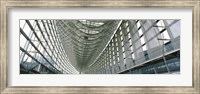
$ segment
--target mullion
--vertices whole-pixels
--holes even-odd
[[[25,37],[34,48],[47,62],[54,68],[58,71],[60,71],[52,65],[49,61],[47,58],[46,60],[46,58],[38,49],[33,43],[30,38],[26,35],[22,29],[20,27],[20,30],[21,34]]]
[[[41,33],[43,38],[45,41],[45,42],[49,48],[50,49],[51,49],[47,40],[45,37],[45,36],[37,20],[35,20],[38,27]]]
[[[49,48],[50,48],[50,47],[45,37],[44,36],[43,31],[42,33],[43,37],[45,40]],[[41,31],[40,25],[39,27],[39,23],[38,25],[38,26]],[[49,34],[47,33],[46,31],[47,35]],[[51,52],[53,53],[52,50]],[[37,22],[37,21],[36,20],[36,22]],[[44,26],[44,25],[43,24],[43,26]]]
[[[47,32],[47,28],[43,20],[41,20],[42,23],[45,30],[44,31],[46,32],[48,39],[50,43],[49,47],[51,50],[50,44],[53,48],[53,45],[51,44],[53,44],[50,37],[49,33]],[[53,53],[52,50],[51,52]]]
[[[35,58],[29,54],[26,50],[21,47],[20,46],[20,50],[23,52],[35,61],[39,64],[41,64],[42,65],[50,71],[54,73],[56,72],[54,72],[47,67],[45,65],[41,63]]]
[[[56,44],[54,39],[53,36],[52,32],[53,32],[49,25],[49,24],[46,25],[48,26],[47,29],[48,27],[50,34],[50,38],[51,36],[53,43],[54,41],[54,45],[52,43],[52,46],[54,50],[55,48],[54,46]],[[63,68],[63,63],[62,62],[57,62],[61,65],[62,65]],[[53,51],[52,52],[52,53],[55,58],[55,55]],[[48,23],[47,19],[46,22]]]
[[[41,45],[44,49],[50,58],[55,62],[52,58],[52,57],[49,53],[45,47],[42,43],[40,39],[35,31],[35,29],[34,29],[29,21],[30,20],[26,20],[27,23],[33,32],[33,33],[37,39],[40,43]],[[56,65],[60,68],[57,64]],[[51,51],[50,48],[49,50]]]
[[[25,49],[27,50],[29,46],[30,45],[28,41],[27,40],[24,46]],[[21,53],[20,58],[20,64],[24,58],[25,54],[23,53]],[[31,33],[29,35],[31,39],[33,36],[33,32],[29,32]]]

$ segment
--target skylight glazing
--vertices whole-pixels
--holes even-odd
[[[98,27],[103,25],[104,23],[99,21],[87,20],[79,20],[81,23],[90,27]]]

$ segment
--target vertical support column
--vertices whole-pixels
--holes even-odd
[[[136,25],[134,20],[130,20],[129,23],[130,24],[129,27],[130,32],[129,30],[131,36],[132,48],[134,53],[132,53],[134,57],[135,60],[136,55],[135,54],[135,50],[136,48],[134,44],[136,44],[132,42],[136,41],[134,39],[134,35],[136,31],[135,29],[135,25]],[[133,62],[133,66],[137,65],[136,64],[134,59]]]
[[[118,50],[119,56],[117,58],[118,60],[119,57],[119,61],[117,60],[117,61],[115,65],[115,71],[116,73],[120,71],[121,58],[122,59],[123,59],[122,55],[121,42],[120,37],[120,33],[119,28],[117,32],[116,31],[117,36],[118,37],[116,37],[118,41],[117,40],[118,46]]]
[[[123,45],[122,44],[123,40],[121,40],[121,36],[124,36],[123,33],[122,29],[119,29],[118,34],[120,36],[117,37],[119,41],[118,40],[119,48],[119,55],[120,53],[119,60],[120,58],[119,65],[119,71],[124,70],[125,69],[124,64],[123,50],[122,49]],[[120,27],[121,27],[121,26],[120,25]],[[121,34],[120,35],[120,33],[121,33]]]
[[[128,42],[128,34],[126,28],[126,21],[124,21],[121,26],[122,26],[123,33],[124,35],[124,40],[123,38],[124,44],[124,48],[125,52],[123,53],[125,53],[124,64],[124,68],[127,69],[129,64],[127,63],[129,63],[128,60],[130,57],[131,59],[130,54],[131,54],[129,49],[130,47],[129,43]]]

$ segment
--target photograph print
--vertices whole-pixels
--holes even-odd
[[[180,74],[180,24],[181,20],[177,19],[115,19],[111,20],[105,19],[74,19],[76,20],[68,19],[20,19],[19,34],[20,40],[19,50],[20,74]]]

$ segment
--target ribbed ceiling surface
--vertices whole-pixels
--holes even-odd
[[[59,35],[61,39],[61,41],[64,47],[65,51],[71,62],[71,63],[77,70],[82,71],[94,61],[99,54],[103,49],[107,43],[110,39],[117,27],[120,21],[118,20],[56,20],[57,30],[59,31]]]

